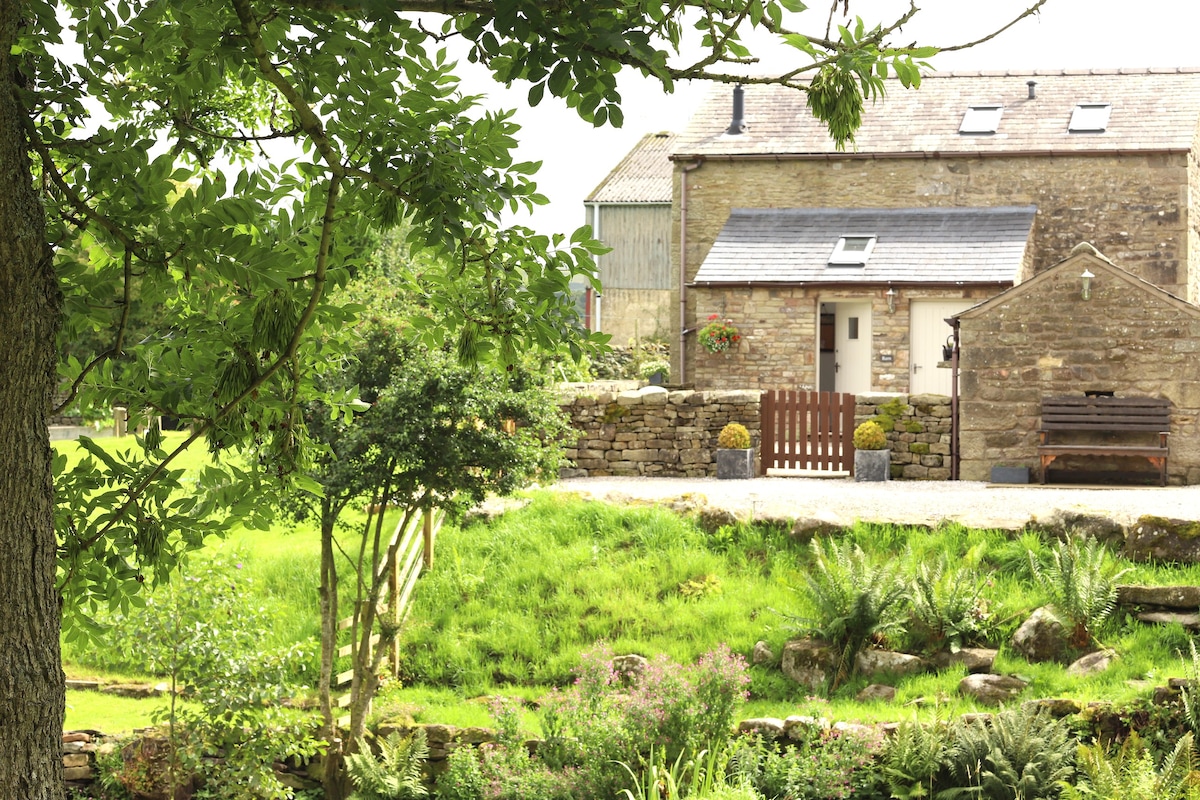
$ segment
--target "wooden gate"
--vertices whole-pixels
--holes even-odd
[[[854,459],[853,437],[855,413],[855,396],[849,393],[807,392],[784,390],[766,390],[763,395],[761,405],[761,474],[772,468],[852,472]]]

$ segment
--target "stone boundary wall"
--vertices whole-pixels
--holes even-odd
[[[621,476],[674,477],[701,477],[715,475],[716,437],[725,424],[735,421],[746,426],[757,449],[761,439],[761,392],[757,390],[710,391],[672,390],[654,386],[614,391],[610,386],[571,385],[560,390],[560,405],[580,437],[565,452],[572,465],[560,471],[563,478]],[[882,405],[899,403],[903,410],[893,416],[893,429],[887,432],[892,451],[892,475],[894,479],[949,480],[951,469],[951,408],[949,396],[872,393],[857,396],[856,424],[878,416]]]
[[[876,419],[882,414],[893,420],[892,430],[885,430],[891,450],[891,478],[896,479],[929,480],[949,480],[951,475],[952,444],[951,429],[952,420],[951,397],[931,394],[912,395],[888,393],[868,393],[856,396],[856,425],[870,419]],[[885,413],[889,404],[902,406],[901,413],[894,415]]]
[[[670,390],[655,386],[616,392],[575,385],[560,395],[560,405],[580,437],[565,453],[574,465],[561,471],[561,477],[618,476],[696,477],[715,475],[716,437],[725,425],[732,422],[741,423],[750,431],[753,445],[758,445],[760,426],[760,391],[712,391]]]

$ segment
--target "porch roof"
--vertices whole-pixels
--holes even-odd
[[[1018,280],[1036,212],[1036,206],[980,208],[865,209],[811,208],[775,209],[733,209],[694,279],[695,284],[805,283],[874,284],[900,283],[1010,283]],[[873,245],[863,265],[830,264],[832,253],[842,237],[874,237]]]

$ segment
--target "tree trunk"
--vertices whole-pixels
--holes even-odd
[[[16,72],[11,53],[23,8],[19,0],[0,0],[0,347],[0,599],[0,798],[31,800],[62,800],[61,738],[64,713],[64,681],[60,657],[60,604],[55,590],[56,540],[53,525],[53,493],[47,424],[53,389],[56,385],[54,344],[62,306],[45,233],[44,213],[34,189],[23,122],[27,117],[16,96]]]
[[[332,693],[332,681],[337,648],[338,600],[338,580],[334,548],[334,529],[338,513],[332,508],[330,499],[322,500],[321,527],[321,574],[320,595],[322,656],[319,682],[321,708],[326,727],[326,737],[328,748],[325,757],[325,768],[323,785],[327,800],[339,800],[342,796],[342,756],[343,744],[339,737],[336,717],[339,710],[333,702]]]

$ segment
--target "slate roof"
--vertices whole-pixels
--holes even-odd
[[[862,126],[847,154],[985,155],[991,153],[1071,153],[1112,151],[1187,150],[1193,146],[1200,121],[1200,67],[1175,69],[933,73],[923,78],[920,89],[908,90],[892,79],[885,96],[864,109]],[[727,135],[732,105],[732,88],[718,85],[709,93],[678,140],[673,157],[753,155],[800,155],[839,154],[824,127],[810,115],[803,92],[788,88],[752,85],[745,87],[745,114],[749,129],[741,135]],[[1067,126],[1078,103],[1112,103],[1111,117],[1104,133],[1070,133]],[[995,134],[961,135],[958,130],[968,106],[1000,103],[1004,109]],[[1035,100],[1028,99],[1028,80],[1037,80]]]
[[[590,203],[672,203],[672,163],[668,160],[678,135],[668,132],[646,134],[584,201]]]
[[[695,276],[694,284],[805,283],[873,284],[890,283],[1010,283],[1018,278],[1036,212],[1035,206],[983,208],[866,209],[808,208],[780,209],[734,209]],[[841,236],[877,236],[866,266],[830,266],[828,260]]]

